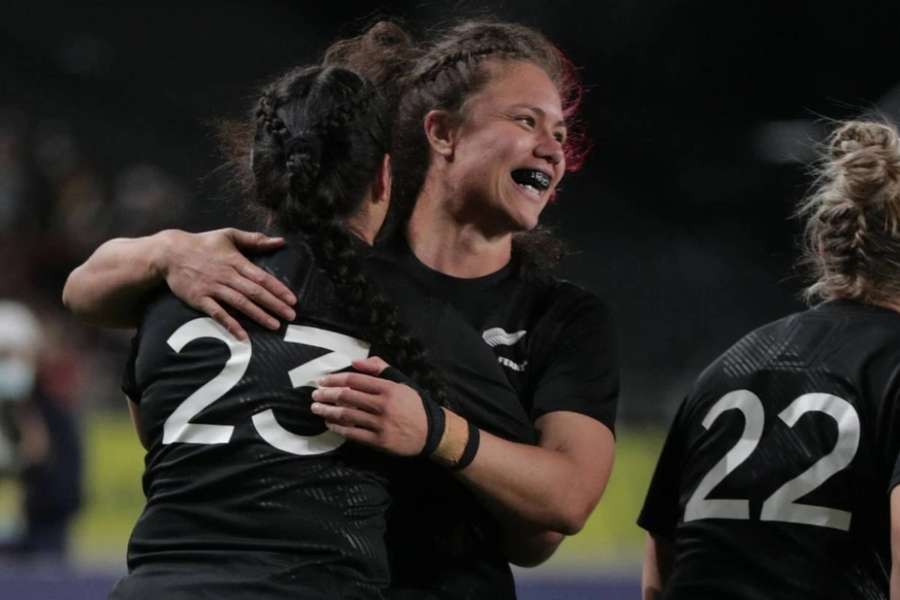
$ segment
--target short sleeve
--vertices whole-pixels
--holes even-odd
[[[659,458],[641,511],[638,518],[638,525],[650,533],[668,538],[672,538],[680,516],[680,508],[679,503],[683,463],[686,446],[686,427],[683,422],[687,401],[685,399],[676,415],[668,434]]]
[[[619,374],[616,338],[609,309],[598,298],[573,286],[569,286],[566,297],[555,305],[544,319],[552,322],[544,325],[553,331],[541,339],[542,351],[540,360],[543,364],[536,384],[532,406],[532,419],[554,411],[572,411],[595,418],[614,431],[619,391]]]
[[[125,395],[134,403],[138,403],[142,394],[137,382],[136,369],[136,362],[140,340],[141,331],[139,329],[131,341],[131,347],[123,371],[121,384],[121,388]]]
[[[894,466],[892,474],[889,485],[889,492],[893,490],[897,485],[900,485],[900,456],[898,456]]]

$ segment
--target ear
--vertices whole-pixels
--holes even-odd
[[[389,202],[392,184],[391,163],[391,159],[390,154],[385,154],[383,158],[382,163],[376,176],[372,189],[372,203],[376,204]]]
[[[449,113],[443,110],[431,110],[426,115],[424,119],[424,131],[430,147],[436,153],[448,159],[452,159],[455,147],[457,134],[457,130]]]

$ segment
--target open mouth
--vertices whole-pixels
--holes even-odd
[[[551,177],[546,173],[542,171],[534,169],[518,169],[511,172],[512,179],[527,192],[538,197],[550,187],[551,181]]]

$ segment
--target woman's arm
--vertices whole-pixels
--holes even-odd
[[[283,246],[284,239],[228,228],[196,234],[171,229],[141,238],[117,238],[104,243],[80,266],[69,275],[63,291],[62,302],[77,316],[90,323],[112,327],[133,327],[137,325],[148,293],[164,283],[168,285],[174,294],[191,306],[210,315],[238,338],[244,339],[246,334],[238,322],[225,311],[222,304],[235,308],[263,326],[276,330],[280,323],[265,311],[291,321],[295,315],[291,307],[297,300],[291,291],[276,278],[247,260],[241,252],[268,251]]]
[[[523,523],[538,531],[553,531],[567,535],[578,533],[602,495],[611,472],[614,455],[614,437],[609,428],[591,417],[569,411],[557,411],[542,416],[534,423],[541,436],[537,446],[512,442],[482,431],[478,450],[472,463],[456,472],[457,476],[478,494],[499,520]],[[320,388],[313,393],[312,411],[325,419],[328,428],[348,438],[395,454],[412,455],[420,453],[425,443],[428,425],[421,397],[411,387],[366,374],[345,372],[327,376],[319,382]],[[461,417],[445,409],[447,422],[446,431],[467,431],[467,426]],[[380,372],[380,358],[354,362],[354,369],[370,373]]]
[[[895,486],[891,492],[890,497],[890,515],[891,529],[890,533],[891,547],[891,555],[892,559],[891,563],[890,586],[890,600],[900,600],[900,486]]]
[[[559,411],[542,416],[535,423],[541,438],[537,446],[512,442],[481,431],[480,447],[471,465],[459,471],[458,477],[479,494],[492,499],[501,508],[493,513],[501,519],[511,512],[514,518],[569,536],[580,531],[601,497],[612,470],[615,448],[614,436],[606,426],[590,417],[572,412]]]
[[[643,564],[641,583],[642,593],[642,600],[659,600],[662,596],[666,583],[671,572],[673,552],[672,544],[664,538],[648,534],[645,547],[645,556]]]
[[[149,441],[143,433],[139,403],[133,401],[128,397],[126,395],[126,401],[133,426],[136,434],[142,446],[146,450],[150,449]]]

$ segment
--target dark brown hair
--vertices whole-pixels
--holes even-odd
[[[321,266],[335,285],[338,296],[354,321],[360,324],[372,345],[384,351],[384,358],[419,384],[443,405],[448,400],[438,373],[426,362],[424,349],[419,341],[409,335],[400,320],[396,309],[364,274],[352,235],[342,221],[359,210],[368,190],[375,180],[390,145],[390,125],[384,100],[376,87],[365,78],[348,69],[331,66],[315,66],[294,69],[264,88],[250,119],[254,133],[250,152],[239,150],[235,159],[250,168],[243,170],[249,197],[269,212],[271,219],[287,234],[303,233]],[[245,135],[229,142],[232,149],[238,148]],[[246,131],[249,127],[231,127],[232,132]]]

